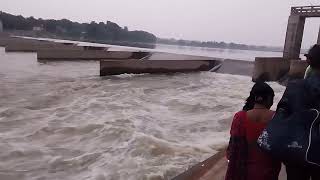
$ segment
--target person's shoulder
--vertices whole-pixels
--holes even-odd
[[[234,116],[234,120],[238,120],[243,118],[246,114],[246,111],[239,111],[235,113]]]
[[[241,116],[247,112],[245,111],[241,110],[243,111],[239,111],[235,113],[235,116]]]

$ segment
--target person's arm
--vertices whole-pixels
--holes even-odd
[[[310,77],[311,73],[312,73],[312,69],[311,69],[310,65],[309,65],[306,70],[305,72],[304,79],[308,79],[306,78]]]
[[[239,146],[241,146],[241,142],[244,137],[244,134],[242,126],[243,126],[242,117],[243,119],[242,113],[245,113],[243,112],[239,112],[235,114],[233,119],[230,132],[230,136],[229,143],[226,154],[227,158],[229,161],[238,159],[236,157],[237,152],[235,151],[239,150]]]
[[[243,111],[236,113],[233,120],[230,132],[230,137],[229,146],[228,146],[226,155],[228,160],[228,165],[225,179],[231,180],[236,179],[238,179],[238,177],[246,177],[245,175],[247,170],[245,165],[247,160],[247,143],[245,133],[245,127],[243,123],[245,113],[246,112]]]

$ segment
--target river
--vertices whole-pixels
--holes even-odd
[[[3,48],[0,49],[0,179],[9,180],[119,180],[152,180],[169,179],[182,172],[187,168],[211,156],[228,141],[228,132],[233,113],[240,109],[252,86],[251,77],[221,74],[206,72],[186,74],[181,73],[172,75],[152,75],[148,74],[134,75],[129,74],[99,78],[99,64],[95,62],[64,62],[38,63],[34,53],[5,53]],[[271,83],[276,93],[276,103],[283,92],[284,88],[276,83]],[[230,58],[235,56],[231,51],[217,52],[226,55]],[[240,59],[255,56],[242,51],[243,55]],[[182,52],[190,53],[190,51],[181,49]]]

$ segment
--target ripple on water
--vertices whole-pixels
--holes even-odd
[[[209,73],[178,74],[172,75],[126,75],[103,78],[97,77],[98,69],[98,63],[92,62],[81,62],[73,63],[67,62],[38,64],[34,55],[17,54],[13,55],[4,54],[0,50],[0,58],[4,66],[0,67],[0,179],[42,180],[55,179],[78,180],[82,179],[109,180],[138,180],[143,179],[148,180],[169,179],[198,162],[214,154],[216,150],[227,143],[230,124],[233,113],[240,109],[252,86],[251,78],[247,77]],[[279,84],[272,83],[276,93],[276,101],[278,101],[284,89]]]

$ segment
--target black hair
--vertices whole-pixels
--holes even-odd
[[[320,45],[314,44],[316,45],[312,46],[308,52],[309,53],[304,55],[307,57],[309,65],[313,68],[315,69],[319,69],[320,71]]]
[[[255,83],[251,90],[250,95],[246,100],[246,102],[243,108],[244,111],[248,111],[252,109],[253,109],[255,104],[259,104],[263,105],[267,108],[269,108],[271,107],[273,103],[274,93],[273,89],[266,83],[264,82],[259,82]]]

